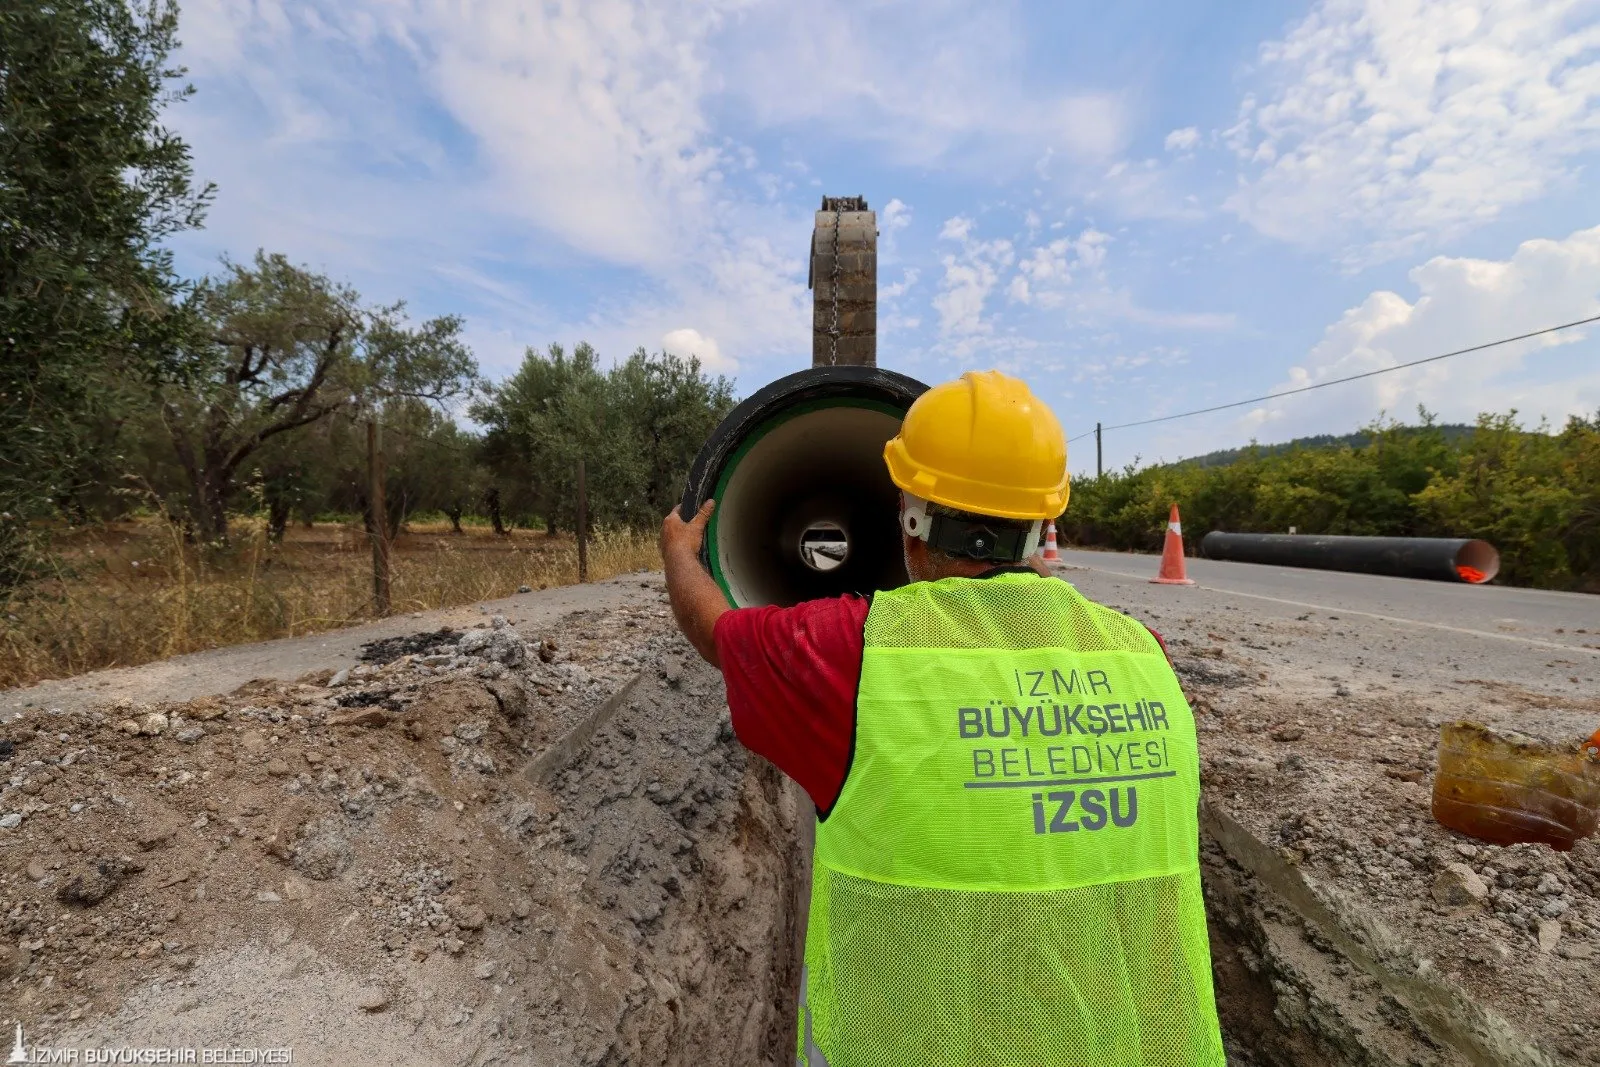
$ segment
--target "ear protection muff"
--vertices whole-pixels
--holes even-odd
[[[1027,539],[1022,558],[1025,560],[1032,557],[1041,547],[1044,524],[1041,520],[1032,526]]]
[[[928,501],[905,493],[900,516],[900,525],[906,536],[928,542],[933,523],[928,513]],[[1037,552],[1042,544],[1044,525],[1042,520],[1030,526],[1020,559],[1027,559]]]
[[[915,539],[926,541],[931,527],[931,521],[927,511],[927,501],[910,495],[906,493],[900,516],[901,527],[906,535]]]

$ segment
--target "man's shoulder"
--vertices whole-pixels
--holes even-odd
[[[725,630],[730,637],[740,635],[752,638],[768,634],[796,639],[811,637],[835,637],[852,633],[858,638],[871,604],[871,598],[853,594],[845,594],[840,596],[803,601],[791,606],[768,605],[735,609],[725,613],[717,620],[716,629],[720,641]]]
[[[865,614],[871,605],[874,594],[845,593],[837,596],[804,600],[792,605],[765,605],[733,609],[727,614],[740,614],[749,613],[766,617],[783,616],[798,618],[823,618],[839,615]]]

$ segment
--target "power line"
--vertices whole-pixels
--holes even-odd
[[[1101,432],[1136,427],[1180,419],[1294,395],[1476,352],[1593,323],[1600,322],[1600,314],[1586,318],[1429,357],[1289,390],[1175,414],[1101,427]],[[1092,435],[1097,431],[1091,429],[1068,440],[1069,444]]]

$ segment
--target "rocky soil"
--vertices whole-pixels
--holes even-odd
[[[0,761],[0,1018],[22,1021],[34,1045],[292,1047],[296,1064],[464,1064],[779,1063],[792,1056],[795,931],[788,926],[804,862],[798,847],[801,805],[772,768],[734,744],[716,673],[700,664],[672,628],[655,582],[645,582],[633,606],[570,614],[534,634],[505,619],[374,642],[354,669],[248,684],[223,697],[176,704],[116,704],[72,711],[33,710],[5,726]]]
[[[87,702],[29,708],[0,732],[0,1024],[20,1020],[39,1045],[293,1048],[299,1064],[770,1064],[790,1062],[810,805],[731,736],[720,681],[675,633],[653,576],[581,610],[475,615],[387,629],[350,668],[248,683],[225,696],[163,703]],[[1205,867],[1219,994],[1231,1062],[1278,1067],[1600,1064],[1600,845],[1491,847],[1443,830],[1428,813],[1438,725],[1462,717],[1568,739],[1600,722],[1600,700],[1479,680],[1449,664],[1450,678],[1409,674],[1397,644],[1393,664],[1329,662],[1315,642],[1352,640],[1304,618],[1243,621],[1235,608],[1163,616],[1129,605],[1163,630],[1200,722],[1204,781]]]
[[[1600,700],[1555,698],[1506,686],[1473,686],[1471,692],[1417,692],[1403,680],[1365,681],[1357,692],[1335,677],[1262,669],[1247,651],[1212,639],[1177,639],[1172,650],[1199,718],[1207,805],[1273,852],[1268,864],[1307,889],[1311,906],[1354,934],[1375,969],[1455,1001],[1449,1012],[1489,1029],[1503,1022],[1527,1045],[1527,1062],[1600,1063],[1600,1020],[1575,1006],[1600,1002],[1600,842],[1591,837],[1565,853],[1540,845],[1491,846],[1443,828],[1430,815],[1431,788],[1440,725],[1465,717],[1571,742],[1583,724],[1600,720]],[[1281,1029],[1348,1031],[1342,1039],[1324,1041],[1318,1061],[1313,1040],[1285,1062],[1367,1062],[1342,1045],[1376,1047],[1407,1035],[1410,1047],[1392,1062],[1472,1063],[1436,1040],[1458,1022],[1427,1027],[1429,1008],[1394,1003],[1320,930],[1292,921],[1294,948],[1280,962],[1272,1005],[1282,1007]],[[1243,893],[1250,901],[1213,899],[1214,913],[1251,914],[1245,956],[1272,950],[1265,926],[1284,919],[1285,909],[1260,887],[1265,865],[1242,873],[1212,849],[1210,883],[1216,894]],[[1320,1019],[1305,1017],[1306,992],[1342,985],[1352,997],[1342,1005],[1326,1003]],[[1295,991],[1295,976],[1322,969],[1327,979]]]

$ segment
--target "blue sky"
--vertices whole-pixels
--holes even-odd
[[[168,115],[193,146],[197,173],[220,187],[206,229],[180,239],[180,264],[195,274],[264,246],[353,283],[372,300],[406,299],[416,314],[461,313],[483,368],[495,379],[515,368],[525,346],[588,339],[613,359],[641,346],[691,352],[735,378],[742,394],[810,362],[806,248],[821,194],[864,194],[880,215],[880,364],[932,382],[991,365],[1026,377],[1074,433],[1340,377],[1600,312],[1600,0],[1324,0],[1315,4],[1128,0],[1123,3],[783,0],[186,0],[182,55],[198,94]],[[1356,427],[1383,412],[1410,418],[1420,402],[1451,421],[1515,407],[1531,421],[1600,411],[1600,334],[1590,328],[1279,401],[1105,436],[1108,467]],[[1073,446],[1073,470],[1093,469],[1092,440]]]

